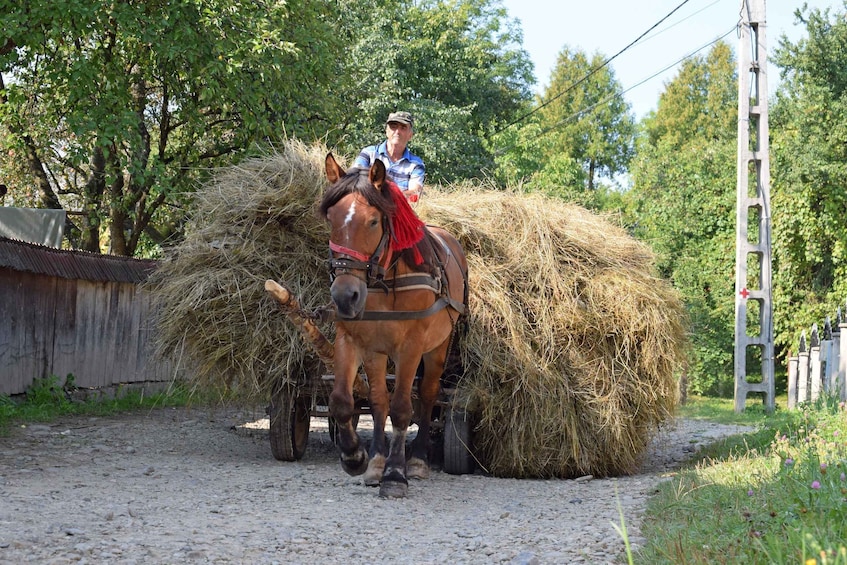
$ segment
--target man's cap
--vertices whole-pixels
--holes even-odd
[[[403,123],[413,127],[414,119],[411,113],[403,111],[399,111],[390,113],[386,121],[386,125],[387,124],[392,122]]]

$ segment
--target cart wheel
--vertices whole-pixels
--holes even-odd
[[[270,425],[269,433],[272,453],[275,459],[283,461],[293,461],[300,460],[305,453],[308,441],[310,422],[310,398],[299,396],[296,391],[289,388],[284,388],[275,395],[271,402],[271,406],[269,411]]]
[[[444,434],[444,461],[443,468],[445,472],[456,475],[473,473],[475,466],[475,460],[471,451],[472,447],[472,427],[470,415],[466,411],[446,409],[445,413]]]

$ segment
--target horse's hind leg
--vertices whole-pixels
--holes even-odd
[[[354,411],[353,384],[359,364],[359,359],[356,348],[352,345],[344,332],[339,329],[335,347],[335,384],[329,399],[330,413],[337,423],[338,427],[338,444],[342,467],[350,475],[361,475],[367,469],[368,461],[368,454],[361,446],[359,437],[353,426],[352,419]]]

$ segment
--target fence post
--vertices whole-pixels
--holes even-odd
[[[847,329],[847,321],[845,317],[839,316],[838,324],[841,334],[845,338],[840,340],[839,347],[839,356],[838,371],[835,389],[839,395],[841,401],[847,401],[847,334],[843,330]],[[840,313],[840,306],[838,310]]]
[[[827,372],[829,377],[828,390],[831,395],[838,395],[838,377],[840,365],[840,343],[841,333],[840,329],[841,311],[839,306],[836,312],[836,317],[835,322],[832,326],[832,343],[830,353],[830,358],[828,361],[828,368]]]
[[[809,358],[809,353],[807,350],[805,329],[801,334],[798,356],[798,370],[797,393],[797,405],[808,401]]]
[[[823,336],[821,343],[821,383],[822,391],[829,394],[831,390],[831,383],[832,379],[831,374],[832,370],[833,342],[831,318],[828,315],[825,320]]]
[[[787,406],[788,410],[796,408],[797,402],[798,363],[799,360],[797,356],[792,357],[789,351],[787,366],[788,388],[787,393],[788,397],[787,402]]]
[[[817,324],[813,324],[810,339],[810,349],[809,360],[810,368],[809,372],[810,382],[810,400],[813,402],[819,398],[821,393],[821,344]]]

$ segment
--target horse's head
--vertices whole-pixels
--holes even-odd
[[[346,173],[330,153],[326,158],[326,173],[331,185],[325,193],[320,206],[320,211],[331,226],[329,267],[332,281],[331,295],[339,317],[343,319],[356,319],[364,310],[368,288],[383,278],[391,253],[391,244],[389,218],[396,208],[386,177],[385,165],[377,159],[369,169],[353,169]]]

